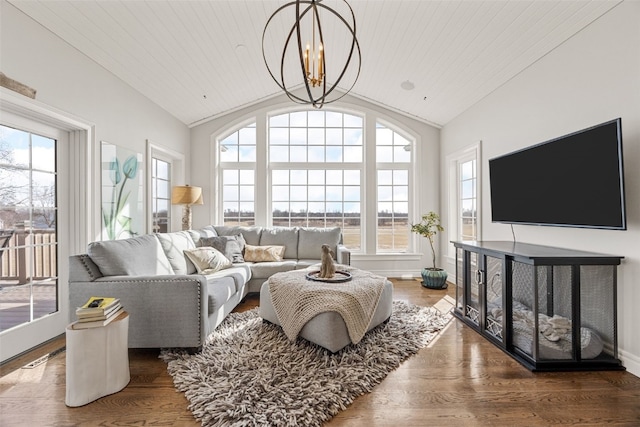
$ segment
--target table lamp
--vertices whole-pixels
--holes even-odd
[[[171,203],[174,205],[184,204],[182,219],[182,230],[187,230],[191,229],[192,220],[191,205],[203,205],[202,192],[202,188],[193,186],[186,185],[184,186],[174,186],[172,189]]]

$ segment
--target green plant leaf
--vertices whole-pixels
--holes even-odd
[[[433,211],[430,212],[421,216],[421,222],[415,224],[411,224],[411,232],[419,234],[427,238],[429,241],[432,253],[433,268],[436,268],[436,256],[434,244],[434,238],[438,232],[444,231],[444,229],[441,225],[439,215]]]

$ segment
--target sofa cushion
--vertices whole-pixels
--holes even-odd
[[[261,279],[267,279],[272,275],[279,272],[283,272],[290,271],[296,269],[297,261],[293,260],[284,260],[280,262],[269,262],[255,263],[251,264],[252,278]]]
[[[314,270],[320,270],[321,263],[318,262],[318,259],[299,259],[296,266],[296,270],[299,270],[308,268],[313,267]],[[338,267],[337,263],[335,267]]]
[[[187,231],[191,236],[196,246],[196,247],[200,246],[200,239],[206,237],[214,237],[219,236],[213,226],[209,225],[201,229],[195,230],[189,230]]]
[[[104,276],[125,275],[133,276],[152,275],[173,275],[174,271],[158,240],[155,235],[144,235],[122,240],[117,240],[93,242],[88,245],[88,254],[91,259],[98,267]]]
[[[219,236],[234,236],[240,234],[244,237],[246,243],[252,245],[259,245],[261,235],[262,231],[262,227],[254,226],[214,226],[215,229]]]
[[[196,268],[199,274],[210,274],[231,267],[232,263],[226,256],[216,249],[212,247],[198,247],[200,248],[189,249],[184,251],[184,254],[189,258]]]
[[[243,237],[240,233],[239,235],[229,236],[224,236],[201,238],[200,241],[200,245],[213,247],[222,253],[233,263],[239,263],[244,262],[243,253],[245,242]]]
[[[278,261],[282,261],[285,249],[285,246],[255,246],[247,244],[244,250],[244,257],[245,261],[250,262],[261,262]]]
[[[239,292],[243,290],[246,283],[250,280],[252,276],[252,272],[250,267],[252,263],[237,263],[239,264],[234,264],[229,268],[210,274],[206,275],[208,281],[211,281],[213,279],[223,277],[229,277],[233,278],[235,282],[236,290]]]
[[[190,233],[186,231],[178,231],[180,232],[162,233],[155,234],[156,235],[173,269],[176,274],[193,274],[196,270],[193,264],[187,261],[184,250],[194,249],[196,246]]]
[[[232,277],[226,276],[221,276],[219,277],[208,277],[207,280],[208,308],[208,315],[212,314],[221,307],[237,293],[235,281]]]
[[[276,245],[285,247],[285,252],[283,256],[284,259],[298,259],[298,228],[280,228],[276,227],[272,228],[263,229],[260,237],[260,241],[259,245],[264,246],[272,246]]]
[[[321,246],[325,244],[329,245],[332,251],[336,254],[341,235],[341,230],[338,226],[334,228],[325,229],[315,228],[302,228],[299,230],[298,253],[298,259],[321,259]]]

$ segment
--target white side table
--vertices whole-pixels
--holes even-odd
[[[130,379],[128,352],[128,328],[129,318],[128,313],[122,312],[118,317],[106,326],[86,329],[72,329],[71,325],[66,327],[66,405],[72,407],[82,406],[104,396],[115,393],[121,390],[129,383]]]

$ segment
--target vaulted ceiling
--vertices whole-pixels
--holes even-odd
[[[349,0],[357,21],[357,36],[362,53],[361,74],[351,93],[356,96],[435,125],[442,126],[521,72],[614,7],[620,1],[522,1],[475,1]],[[8,0],[15,6],[189,126],[217,117],[281,93],[265,67],[262,51],[263,29],[271,14],[288,1],[258,0],[203,1],[157,0],[100,0],[90,1]],[[402,89],[401,82],[413,82],[413,90]],[[325,31],[325,39],[336,33],[329,26]],[[280,52],[283,46],[267,46],[274,52]],[[336,0],[325,0],[326,4],[336,4]]]

